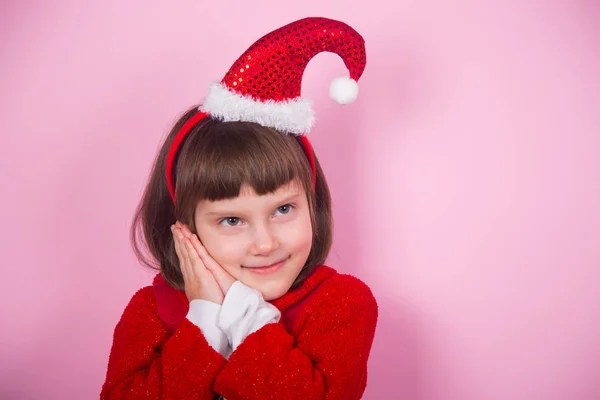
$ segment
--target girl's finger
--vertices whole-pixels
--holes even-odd
[[[202,244],[197,236],[198,235],[192,235],[191,241],[196,251],[203,262],[206,268],[211,271],[216,267],[220,265],[209,255],[207,251]]]
[[[179,241],[177,228],[173,227],[172,227],[171,231],[172,231],[173,240],[176,253],[180,259],[181,261],[182,256],[181,247]]]
[[[180,270],[183,276],[185,282],[186,280],[187,282],[189,276],[188,271],[187,264],[185,261],[183,254],[182,246],[180,242],[180,240],[174,232],[173,237],[174,244],[176,253],[179,259],[180,266]]]
[[[183,260],[182,261],[182,269],[185,269],[186,273],[189,278],[192,278],[193,273],[192,268],[192,258],[189,249],[185,244],[186,239],[182,234],[180,229],[176,230],[176,234],[178,242],[179,240],[179,245],[180,251],[182,255]]]
[[[182,236],[181,238],[181,242],[182,247],[184,242],[186,239],[191,239],[191,232],[187,226],[179,221],[177,221],[176,224],[178,226],[177,230],[178,230]],[[192,274],[198,274],[203,272],[203,270],[197,271],[193,271],[193,261],[191,257],[189,257],[188,269],[189,268],[190,269],[189,273]],[[194,252],[192,251],[185,251],[189,254],[191,254]]]
[[[206,269],[212,273],[214,277],[221,289],[224,294],[226,294],[231,286],[236,280],[227,272],[212,258],[204,247],[201,243],[196,235],[193,235],[192,242]]]
[[[190,229],[184,224],[178,221],[177,222],[177,223],[181,231],[184,236],[191,239],[192,233]]]
[[[200,276],[206,272],[206,267],[202,260],[199,256],[190,239],[184,237],[184,241],[189,258],[190,262],[190,267],[192,271],[195,275]]]

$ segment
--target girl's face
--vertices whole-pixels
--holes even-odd
[[[238,198],[214,201],[201,201],[197,204],[195,212],[195,225],[199,238],[208,252],[230,275],[250,287],[259,290],[267,301],[277,299],[287,292],[299,274],[307,259],[311,248],[313,236],[309,206],[304,189],[296,180],[272,193],[260,196],[249,186],[242,186]]]

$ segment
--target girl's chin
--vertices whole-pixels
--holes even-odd
[[[259,291],[262,295],[264,300],[269,301],[276,299],[284,295],[290,288],[284,284],[279,280],[258,280],[255,278],[253,279],[246,279],[242,280],[245,285]]]
[[[265,301],[270,301],[275,300],[283,296],[287,291],[288,290],[281,290],[283,289],[277,290],[266,290],[262,291],[259,289]]]

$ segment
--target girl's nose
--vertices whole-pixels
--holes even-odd
[[[253,253],[256,255],[261,255],[265,256],[268,255],[277,248],[279,244],[274,234],[270,228],[266,226],[257,228],[256,231],[253,249]]]

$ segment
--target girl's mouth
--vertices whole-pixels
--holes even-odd
[[[278,263],[263,266],[251,267],[242,267],[253,273],[264,275],[265,274],[270,274],[276,272],[281,269],[287,260],[288,259],[284,259],[284,260],[277,262]]]

